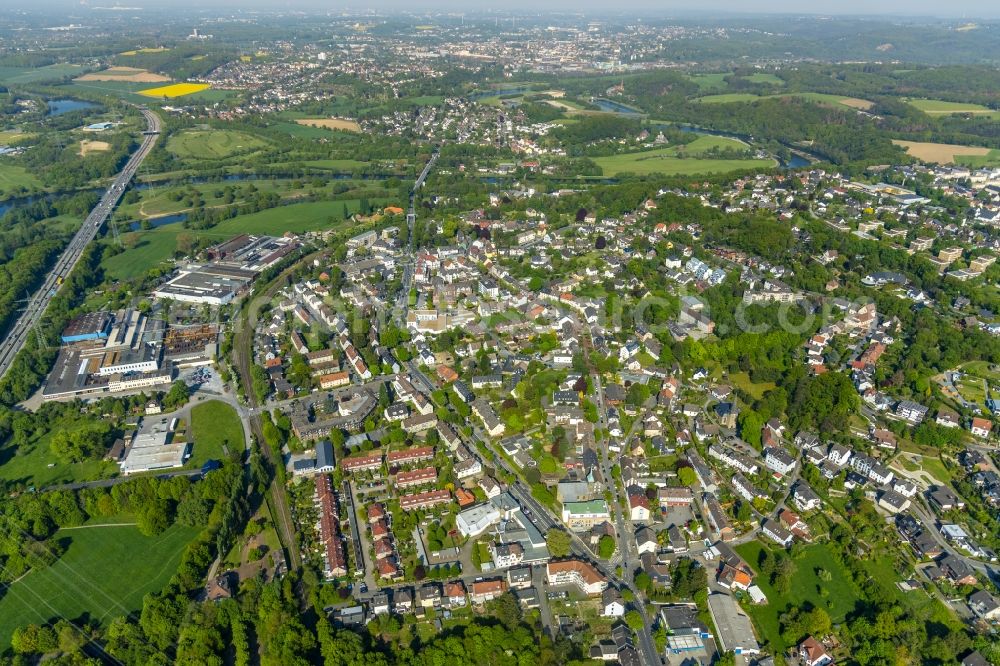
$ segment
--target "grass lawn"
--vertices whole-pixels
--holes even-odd
[[[145,594],[162,589],[176,570],[183,550],[202,528],[175,525],[156,537],[145,537],[133,526],[112,523],[110,526],[90,525],[84,528],[59,530],[57,537],[70,541],[65,554],[49,568],[31,572],[5,590],[0,598],[0,645],[9,646],[14,628],[29,623],[43,623],[55,617],[64,617],[71,620],[83,619],[103,626],[114,617],[139,610]]]
[[[177,236],[181,233],[189,233],[196,237],[208,238],[215,242],[230,238],[240,233],[280,235],[287,231],[298,233],[313,230],[326,229],[343,224],[343,209],[346,202],[349,213],[357,212],[360,204],[358,199],[292,204],[226,220],[209,230],[186,230],[179,224],[166,225],[147,231],[139,231],[139,241],[136,247],[105,259],[102,266],[112,278],[128,279],[142,274],[161,263],[172,259],[177,248]],[[371,205],[380,205],[385,202],[373,201]]]
[[[183,159],[202,160],[214,160],[223,159],[237,155],[256,151],[269,146],[264,140],[243,132],[232,130],[186,130],[176,135],[171,136],[167,144],[167,149],[175,155]]]
[[[641,175],[656,173],[668,175],[682,174],[715,173],[745,169],[774,167],[774,160],[748,159],[716,159],[704,156],[707,151],[713,148],[747,149],[747,145],[739,140],[708,135],[702,135],[689,144],[639,152],[592,158],[602,169],[605,176],[626,173]]]
[[[187,466],[199,467],[210,459],[222,460],[242,452],[245,447],[244,431],[236,410],[231,405],[215,400],[196,404],[191,411],[191,435],[190,439],[193,443],[192,454]]]
[[[808,604],[825,609],[829,614],[834,624],[842,622],[858,601],[858,593],[844,568],[835,559],[823,544],[815,544],[804,548],[804,554],[800,559],[794,560],[796,567],[787,597],[779,594],[762,576],[755,581],[769,599],[766,605],[749,607],[748,611],[762,639],[766,641],[778,652],[783,652],[787,647],[780,634],[779,616],[791,607],[799,607]],[[759,553],[768,548],[758,541],[752,541],[736,547],[736,551],[756,570]],[[828,582],[821,581],[817,575],[819,568],[829,572],[833,578]],[[833,590],[826,598],[821,596],[820,590]]]
[[[37,178],[20,165],[0,162],[0,197],[14,196],[34,188],[41,188],[42,184]]]
[[[938,100],[920,99],[911,99],[906,101],[912,106],[930,115],[946,115],[960,113],[966,114],[985,115],[992,117],[1000,117],[1000,112],[994,111],[982,105],[970,103],[961,103]]]

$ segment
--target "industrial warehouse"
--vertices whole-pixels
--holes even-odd
[[[228,304],[247,290],[257,276],[300,247],[299,242],[293,237],[253,236],[242,234],[226,242],[207,249],[204,254],[209,261],[180,268],[173,277],[153,291],[154,298],[175,300],[180,302],[218,306]]]

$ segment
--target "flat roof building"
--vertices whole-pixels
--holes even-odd
[[[171,432],[166,430],[155,430],[136,435],[132,442],[128,447],[124,459],[120,464],[121,471],[123,475],[149,471],[174,468],[183,466],[187,453],[188,443],[171,442]]]

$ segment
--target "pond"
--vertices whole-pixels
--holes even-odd
[[[186,221],[189,216],[185,213],[176,213],[178,214],[167,215],[148,219],[147,222],[151,228],[156,228],[167,225]],[[141,221],[134,221],[129,224],[131,231],[139,231],[142,227]]]
[[[91,108],[97,108],[97,105],[93,103],[69,98],[47,100],[48,112],[50,116],[57,116],[74,111],[90,109]]]

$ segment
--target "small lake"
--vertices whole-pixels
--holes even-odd
[[[602,98],[594,98],[592,103],[603,111],[611,112],[626,115],[644,115],[642,111],[639,110],[614,101]]]
[[[155,228],[186,221],[188,217],[187,213],[176,213],[178,214],[167,215],[148,219],[147,221],[151,228]],[[132,221],[129,228],[133,231],[137,231],[141,229],[141,221]]]
[[[47,102],[49,116],[57,116],[74,111],[90,109],[91,108],[97,108],[97,105],[90,102],[68,98],[61,99],[49,100]]]

